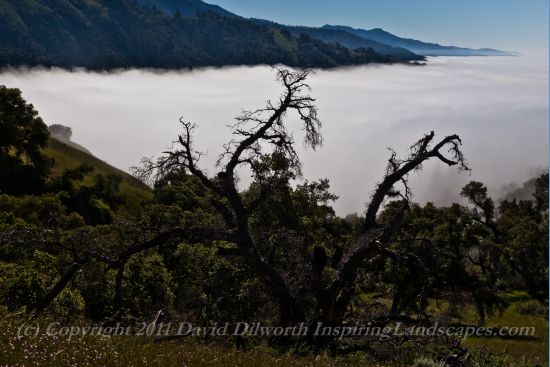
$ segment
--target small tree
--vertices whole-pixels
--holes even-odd
[[[53,124],[48,127],[50,134],[64,141],[70,141],[72,136],[72,130],[70,127],[59,124]]]

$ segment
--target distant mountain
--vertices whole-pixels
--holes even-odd
[[[207,66],[272,64],[278,63],[299,67],[331,67],[362,64],[373,62],[396,62],[397,58],[379,54],[371,49],[351,50],[343,46],[329,44],[305,35],[295,36],[276,29],[269,28],[237,16],[227,16],[217,7],[212,8],[198,0],[141,0],[142,5],[133,0],[0,0],[0,66],[38,65],[100,69],[136,67],[164,68],[168,69]],[[142,2],[149,2],[145,7]]]
[[[326,43],[339,44],[347,48],[354,49],[372,49],[377,53],[384,55],[391,56],[403,61],[424,60],[424,57],[417,55],[410,51],[403,48],[389,46],[385,44],[363,38],[344,31],[309,27],[283,25],[267,20],[250,18],[249,20],[257,24],[271,29],[284,30],[288,30],[293,36],[298,37],[303,34],[307,35],[314,39],[320,40]],[[199,0],[137,0],[139,4],[144,5],[151,6],[167,14],[173,14],[178,10],[182,16],[195,16],[201,12],[213,12],[225,16],[243,19],[243,18],[216,5],[209,4]]]
[[[397,47],[373,40],[367,39],[344,30],[334,29],[284,25],[266,20],[258,19],[250,19],[257,24],[265,26],[273,29],[286,30],[295,36],[299,36],[305,34],[313,38],[332,44],[336,43],[351,49],[370,48],[379,54],[391,56],[404,61],[420,60],[424,60],[424,57],[401,47]]]
[[[325,25],[321,29],[330,30],[340,30],[355,35],[364,39],[378,42],[395,47],[401,47],[420,55],[429,56],[506,56],[515,55],[514,52],[503,51],[487,48],[477,49],[473,49],[450,46],[444,46],[434,43],[428,43],[412,39],[402,38],[385,31],[380,28],[375,28],[370,30],[358,29],[346,26],[334,25]]]

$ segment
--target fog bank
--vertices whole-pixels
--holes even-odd
[[[521,183],[548,165],[548,79],[547,58],[507,57],[431,58],[427,66],[377,65],[318,72],[310,78],[311,94],[316,98],[320,117],[324,124],[325,145],[317,152],[303,151],[304,174],[307,179],[329,178],[333,192],[340,196],[335,208],[339,214],[362,211],[376,182],[381,179],[388,155],[386,148],[391,146],[401,153],[422,135],[434,129],[437,137],[457,133],[463,140],[463,151],[472,169],[471,174],[460,174],[438,162],[429,162],[420,176],[413,173],[411,181],[416,201],[443,204],[458,200],[459,188],[472,179],[486,182],[494,196],[502,195],[502,188],[512,182]],[[262,107],[267,99],[276,99],[281,91],[269,67],[234,67],[193,71],[158,73],[134,70],[107,74],[57,70],[5,71],[0,74],[0,84],[20,88],[25,98],[34,105],[47,124],[58,123],[72,127],[74,140],[102,159],[124,170],[139,163],[141,157],[158,155],[175,139],[179,131],[178,120],[180,116],[199,125],[195,141],[198,149],[209,154],[202,162],[210,172],[214,172],[214,163],[229,135],[227,126],[241,110]],[[290,115],[288,122],[296,126],[296,116]]]

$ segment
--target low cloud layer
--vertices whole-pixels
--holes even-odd
[[[438,137],[455,133],[462,137],[465,154],[473,171],[469,174],[460,174],[438,162],[429,162],[421,175],[413,174],[410,180],[418,202],[433,201],[443,205],[457,200],[460,188],[472,179],[486,182],[494,196],[501,195],[504,186],[514,182],[520,183],[548,164],[548,85],[547,58],[520,57],[431,58],[427,66],[418,67],[399,65],[368,66],[318,72],[309,79],[324,127],[325,145],[317,152],[303,151],[304,175],[310,179],[329,177],[333,191],[341,197],[335,206],[339,214],[362,211],[377,181],[382,177],[390,146],[402,152],[422,135],[434,129]],[[58,123],[72,127],[74,140],[111,164],[126,170],[139,162],[141,157],[158,155],[175,139],[179,131],[178,120],[180,116],[199,125],[196,138],[197,147],[208,154],[203,163],[212,172],[222,144],[228,139],[228,125],[241,110],[262,107],[267,99],[279,97],[280,89],[273,79],[274,74],[269,67],[235,67],[181,72],[156,73],[136,70],[105,74],[56,70],[6,71],[0,74],[0,84],[20,88],[25,98],[32,102],[48,124]],[[290,114],[289,123],[297,127],[296,117]]]

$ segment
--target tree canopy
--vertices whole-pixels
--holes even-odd
[[[49,135],[47,127],[39,116],[33,105],[26,102],[23,98],[19,89],[0,86],[0,192],[17,195],[36,193],[42,190],[51,166],[51,160],[45,156],[41,150],[47,146]]]

